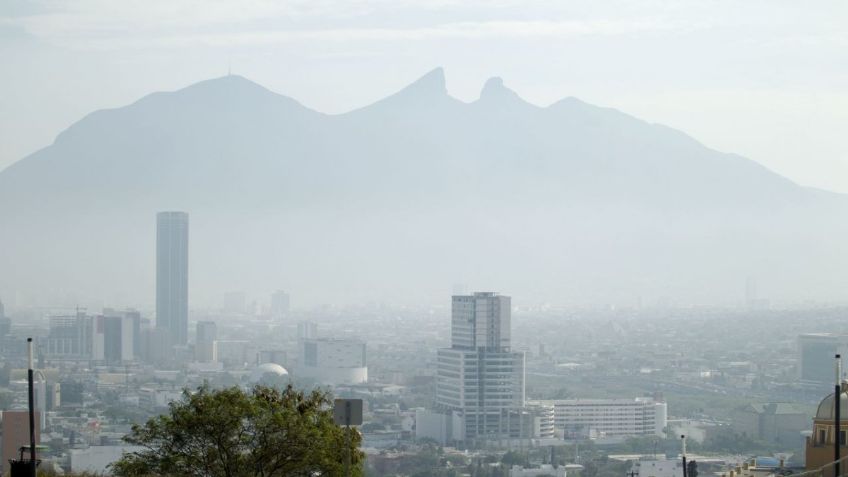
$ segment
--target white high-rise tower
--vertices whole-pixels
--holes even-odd
[[[452,311],[451,348],[439,349],[438,354],[437,390],[436,403],[443,411],[450,412],[461,420],[461,424],[453,436],[453,440],[499,439],[521,433],[519,428],[513,429],[513,420],[510,416],[525,406],[525,366],[524,353],[510,351],[510,333],[511,301],[509,297],[489,292],[479,292],[468,296],[452,296]]]

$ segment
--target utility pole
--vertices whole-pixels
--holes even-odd
[[[33,342],[31,337],[27,339],[28,355],[28,400],[29,422],[30,444],[30,473],[31,477],[36,477],[36,468],[37,464],[36,457],[35,426],[34,397],[34,381],[33,358]]]
[[[834,437],[834,476],[836,477],[840,476],[840,460],[841,432],[840,428],[841,420],[841,365],[841,354],[835,354],[835,374],[834,413],[834,426],[835,430]]]
[[[682,457],[683,473],[683,477],[687,477],[687,472],[686,451],[686,444],[685,435],[681,435],[680,437],[682,442],[682,451],[681,455]]]

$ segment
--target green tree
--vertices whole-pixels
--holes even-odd
[[[520,465],[524,466],[528,465],[528,459],[526,455],[518,451],[513,450],[509,450],[503,455],[500,462],[508,466],[516,465]]]
[[[116,476],[170,475],[224,477],[259,476],[265,477],[288,476],[343,475],[346,455],[350,451],[353,476],[361,476],[364,457],[358,449],[361,439],[359,432],[353,431],[347,437],[346,430],[334,424],[329,394],[316,390],[306,393],[290,385],[283,389],[256,386],[249,394],[236,387],[216,390],[203,386],[193,393],[186,390],[182,399],[169,404],[169,413],[149,419],[144,425],[135,425],[125,441],[145,448],[140,451],[126,454],[111,466]],[[345,447],[349,436],[351,446]]]

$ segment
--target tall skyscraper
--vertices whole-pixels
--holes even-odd
[[[289,315],[290,299],[289,294],[284,291],[278,290],[271,295],[271,317],[275,320],[281,320]]]
[[[49,333],[47,339],[47,346],[46,355],[53,359],[69,359],[73,360],[92,359],[94,328],[93,317],[78,309],[76,315],[58,316],[49,317]]]
[[[848,335],[824,333],[801,334],[798,338],[798,362],[799,378],[803,381],[823,383],[830,383],[834,380],[833,363],[835,354],[840,354],[843,358],[848,355]]]
[[[451,348],[440,349],[438,353],[437,388],[436,404],[443,411],[452,412],[461,422],[457,433],[452,436],[456,440],[474,440],[497,439],[514,435],[519,429],[510,429],[513,425],[511,416],[522,409],[525,403],[525,362],[523,353],[510,351],[510,337],[511,301],[509,297],[489,292],[480,292],[467,296],[461,295],[452,297]]]
[[[157,216],[156,309],[156,327],[167,330],[174,345],[183,345],[187,343],[188,329],[188,241],[189,223],[188,214],[184,212],[159,212]]]

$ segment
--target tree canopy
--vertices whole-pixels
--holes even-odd
[[[142,425],[135,425],[125,440],[131,444],[142,446],[143,450],[126,454],[111,466],[116,476],[138,476],[165,475],[227,477],[252,476],[343,476],[347,449],[351,454],[351,476],[362,476],[363,454],[358,449],[361,439],[357,431],[351,429],[348,449],[346,430],[334,424],[330,397],[325,391],[303,392],[290,385],[282,389],[258,386],[248,393],[236,387],[214,390],[204,386],[194,392],[184,391],[183,398],[170,404],[168,413],[152,418]]]

